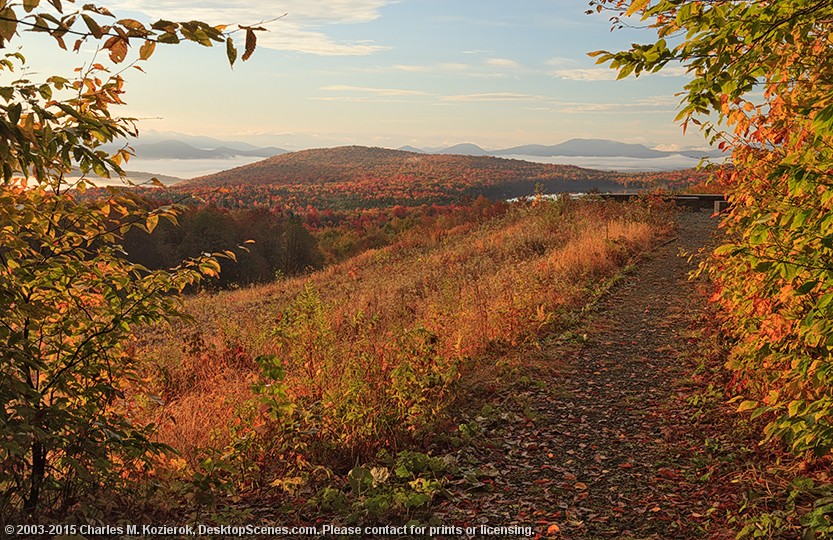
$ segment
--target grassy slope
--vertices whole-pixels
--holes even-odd
[[[668,227],[637,205],[562,200],[515,207],[505,216],[482,223],[471,223],[448,230],[413,230],[395,245],[369,252],[309,276],[252,288],[190,298],[185,307],[197,322],[144,332],[138,351],[145,358],[151,394],[161,396],[163,405],[148,406],[143,415],[161,422],[160,438],[193,458],[201,447],[223,448],[242,438],[258,442],[247,447],[247,459],[262,462],[279,454],[282,466],[293,467],[307,462],[348,465],[379,450],[414,443],[415,438],[440,422],[456,380],[470,376],[475,362],[497,344],[517,345],[559,325],[561,315],[583,304],[597,282],[614,274],[633,254],[653,244]],[[253,383],[271,383],[286,394],[278,416],[251,392]],[[274,354],[286,371],[285,381],[265,380],[254,358]]]

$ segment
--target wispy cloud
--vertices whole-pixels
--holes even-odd
[[[419,73],[454,72],[465,72],[471,69],[471,65],[460,63],[449,63],[441,63],[430,65],[395,65],[390,68],[379,68],[378,71],[387,71],[388,69],[396,71]]]
[[[502,79],[510,76],[507,72],[518,71],[524,68],[518,63],[508,59],[495,58],[476,63],[444,62],[434,64],[418,65],[407,65],[399,64],[388,67],[380,67],[364,70],[380,73],[395,71],[407,73],[422,74],[449,75],[457,77],[488,79]]]
[[[553,76],[562,79],[576,81],[604,81],[615,80],[617,76],[616,71],[606,68],[570,68],[568,69],[557,69],[550,72]]]
[[[461,102],[510,101],[534,101],[547,99],[543,96],[519,93],[499,92],[494,93],[486,93],[464,94],[444,96],[441,100],[449,102]]]
[[[390,88],[381,88],[345,85],[328,85],[320,88],[320,90],[332,92],[354,92],[366,94],[370,94],[380,96],[421,96],[430,95],[426,92],[417,90]]]
[[[669,114],[674,111],[678,103],[675,97],[662,95],[660,96],[652,96],[631,101],[621,101],[617,103],[565,101],[551,100],[542,105],[525,108],[528,110],[564,114],[609,113],[617,114],[632,113],[656,113]]]
[[[486,60],[486,64],[493,67],[505,69],[520,69],[522,66],[517,62],[513,60],[504,58],[491,58]]]
[[[690,76],[687,72],[687,68],[680,66],[666,66],[656,74],[658,75],[668,77],[681,77]]]
[[[321,97],[313,97],[308,98],[315,101],[334,102],[361,103],[371,103],[375,104],[382,103],[405,103],[408,101],[404,99],[397,99],[374,96],[325,96]]]
[[[397,71],[413,73],[424,73],[432,71],[431,67],[424,65],[395,65],[389,68],[390,70]],[[376,71],[382,71],[382,69],[377,69]]]
[[[271,31],[258,34],[258,45],[267,48],[295,51],[319,55],[367,55],[387,48],[372,42],[335,40],[326,33],[324,27],[336,24],[353,24],[369,22],[379,18],[381,8],[398,0],[330,0],[326,2],[311,2],[307,0],[283,0],[278,4],[270,0],[250,0],[246,2],[229,2],[217,0],[105,0],[101,2],[115,9],[141,12],[152,18],[163,18],[175,20],[186,20],[199,19],[214,24],[253,24],[279,17],[283,17],[267,26]]]
[[[561,68],[550,71],[550,75],[561,79],[577,81],[607,81],[616,80],[618,73],[616,70],[605,67],[595,67],[593,68]],[[643,72],[641,76],[683,77],[687,76],[686,68],[682,66],[667,66],[655,73]],[[560,65],[551,63],[557,59],[553,59],[547,62],[553,65]]]
[[[559,67],[567,65],[576,65],[577,63],[576,59],[565,57],[554,57],[547,60],[546,64],[553,67]]]

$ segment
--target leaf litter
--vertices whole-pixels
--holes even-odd
[[[456,451],[458,462],[497,471],[490,482],[460,489],[434,509],[434,519],[447,524],[504,526],[511,524],[532,525],[537,538],[676,538],[735,537],[719,517],[739,505],[741,487],[731,481],[733,463],[723,463],[703,447],[704,438],[726,436],[727,425],[705,425],[688,398],[700,388],[690,383],[692,362],[702,344],[701,328],[707,315],[706,300],[688,276],[696,264],[686,256],[707,245],[718,224],[705,213],[684,213],[679,216],[679,240],[663,246],[643,259],[634,271],[602,297],[574,335],[583,335],[582,340],[554,341],[522,362],[534,366],[534,384],[511,385],[496,394],[494,410],[515,413],[520,420],[509,423],[499,415],[475,418],[484,427],[480,437]],[[723,476],[712,474],[719,469]]]

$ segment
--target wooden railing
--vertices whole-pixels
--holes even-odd
[[[713,210],[716,214],[725,210],[729,204],[724,194],[686,194],[684,195],[670,195],[662,196],[667,200],[673,200],[678,206],[698,211],[701,210]],[[600,195],[604,198],[620,201],[626,201],[639,196],[639,193],[604,193]]]

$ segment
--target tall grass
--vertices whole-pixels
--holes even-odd
[[[560,314],[580,305],[599,281],[614,274],[633,254],[645,249],[668,231],[667,222],[639,205],[563,199],[516,206],[499,218],[446,229],[413,229],[394,245],[368,252],[308,276],[245,289],[190,298],[184,307],[196,322],[145,330],[137,350],[147,365],[149,391],[142,414],[160,424],[159,438],[191,457],[201,448],[233,449],[256,461],[349,463],[381,448],[396,449],[438,425],[458,379],[465,376],[474,358],[481,358],[496,346],[518,345],[560,325]]]

